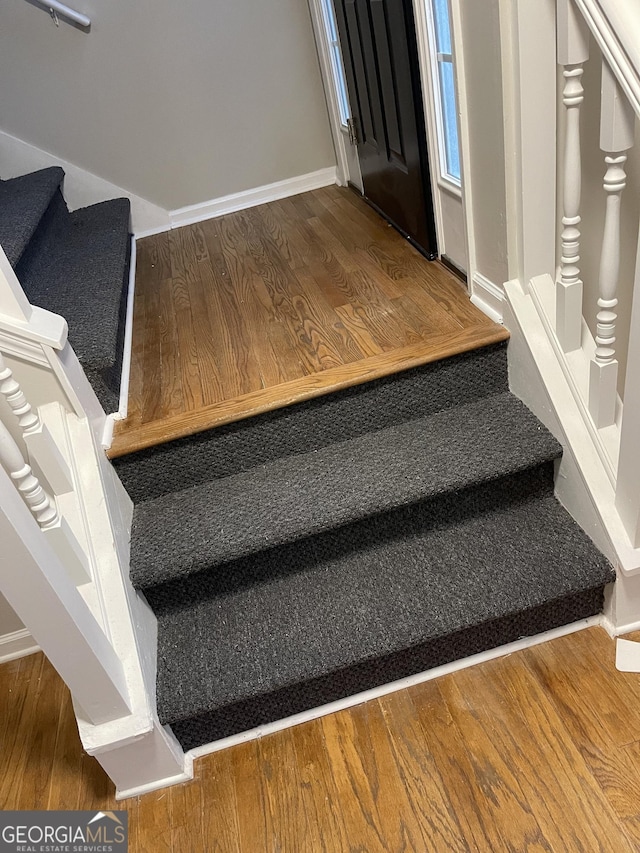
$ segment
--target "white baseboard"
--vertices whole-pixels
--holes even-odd
[[[213,218],[315,189],[336,184],[337,180],[337,171],[335,166],[274,183],[177,209],[169,212],[171,229]]]
[[[161,231],[170,228],[168,211],[137,195],[57,156],[41,149],[0,130],[0,176],[4,179],[14,177],[51,166],[61,166],[65,172],[64,191],[65,200],[72,210],[110,199],[124,197],[130,199],[132,226],[134,233],[145,232],[155,229]]]
[[[14,660],[40,651],[39,647],[27,629],[23,629],[4,635],[0,636],[0,664]]]
[[[476,272],[472,277],[471,288],[471,302],[493,320],[499,323],[503,323],[503,307],[505,298],[503,289],[481,274]]]
[[[118,419],[126,418],[128,411],[128,397],[130,377],[133,331],[133,322],[135,287],[136,259],[136,241],[132,239],[127,299],[123,357],[120,386],[119,408],[117,413]]]
[[[147,794],[159,790],[192,781],[194,777],[192,758],[187,756],[186,759],[189,769],[182,773],[172,776],[156,780],[154,782],[125,789],[116,788],[115,798],[118,802]]]
[[[241,743],[259,738],[363,703],[412,686],[429,681],[460,670],[520,651],[551,640],[591,627],[601,625],[603,616],[597,615],[583,620],[510,643],[418,674],[413,675],[307,711],[193,749],[186,754],[195,759]]]

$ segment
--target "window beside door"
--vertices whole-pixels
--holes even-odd
[[[427,0],[429,28],[430,52],[432,63],[432,77],[435,99],[435,115],[438,141],[440,178],[460,189],[461,180],[457,116],[457,107],[451,41],[450,17],[448,0]]]
[[[342,56],[332,0],[320,0],[324,25],[330,50],[332,75],[338,102],[341,125],[346,129],[350,114]]]

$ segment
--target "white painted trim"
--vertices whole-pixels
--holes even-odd
[[[110,414],[105,417],[104,426],[101,439],[101,446],[105,451],[109,449],[113,441],[115,422],[119,419],[115,414]]]
[[[310,173],[237,193],[170,211],[169,215],[171,228],[175,228],[213,218],[305,192],[337,184],[337,168],[333,166]]]
[[[442,190],[446,192],[450,195],[460,199],[462,199],[462,188],[461,184],[456,184],[445,178],[441,176],[438,180],[438,185]]]
[[[619,0],[574,0],[586,21],[598,44],[603,55],[624,91],[636,114],[640,116],[640,26],[637,13],[637,6],[633,3],[626,3]]]
[[[169,226],[169,215],[167,210],[83,168],[1,130],[0,131],[0,160],[2,164],[2,177],[6,179],[51,166],[61,166],[65,173],[64,188],[64,198],[71,210],[83,207],[109,199],[124,197],[128,198],[131,204],[131,215],[133,232],[137,234],[154,229],[167,230]]]
[[[471,302],[493,320],[498,323],[503,323],[503,309],[505,297],[503,288],[497,285],[481,274],[477,272],[473,276],[471,282]]]
[[[626,578],[640,574],[640,549],[633,548],[615,506],[615,493],[607,472],[586,425],[530,294],[525,294],[520,284],[516,281],[505,284],[506,297],[505,310],[510,312],[507,325],[512,334],[510,352],[519,342],[526,346],[531,360],[516,378],[510,361],[510,385],[514,390],[564,445],[566,457],[572,460],[573,469],[567,474],[556,479],[556,492],[561,501]],[[541,382],[545,394],[532,395],[536,378]],[[589,521],[585,523],[579,519],[586,513]],[[532,377],[531,371],[538,373],[537,377]],[[517,387],[512,383],[518,378]]]
[[[22,338],[0,327],[0,349],[4,354],[19,358],[35,364],[49,367],[49,362],[45,355],[41,344],[32,341],[26,338]]]
[[[555,2],[541,2],[537,0],[499,3],[501,40],[505,161],[506,214],[509,276],[527,285],[534,276],[554,272],[556,245],[556,110],[557,82]]]
[[[597,428],[589,412],[588,405],[588,382],[591,359],[595,356],[595,342],[586,322],[582,320],[582,340],[580,349],[565,353],[555,332],[556,325],[555,318],[556,305],[555,300],[555,284],[551,276],[539,276],[530,282],[530,295],[542,322],[545,331],[567,381],[593,443],[599,454],[612,486],[615,486],[620,434],[619,422],[622,415],[622,402],[618,397],[618,423],[603,429]]]
[[[450,0],[450,23],[455,84],[458,109],[458,118],[459,152],[461,175],[461,191],[463,214],[466,237],[468,283],[470,283],[477,270],[477,256],[475,244],[474,207],[472,173],[471,142],[469,124],[469,106],[466,81],[466,68],[460,0]]]
[[[124,789],[120,788],[116,789],[115,797],[116,801],[120,801],[147,794],[157,790],[188,782],[194,779],[193,759],[190,755],[186,754],[184,763],[185,769],[182,773],[156,780],[152,782]]]
[[[371,700],[483,663],[595,626],[601,625],[603,618],[601,614],[529,637],[446,664],[336,701],[208,744],[193,749],[186,754],[194,759],[252,740],[334,713],[347,709]]]
[[[32,315],[33,309],[28,300],[2,247],[0,245],[0,314],[5,316],[15,323],[28,323]]]
[[[440,254],[446,253],[446,243],[443,224],[443,215],[440,195],[436,189],[440,184],[441,173],[440,164],[440,153],[437,128],[436,109],[433,96],[434,90],[432,61],[431,63],[432,49],[430,36],[431,30],[429,0],[413,0],[413,7],[422,90],[423,109],[425,121],[427,148],[432,195],[438,250]]]
[[[0,636],[0,664],[15,660],[40,651],[39,647],[33,638],[30,632],[25,628]]]
[[[343,133],[338,96],[335,87],[331,50],[322,6],[319,0],[308,0],[314,35],[317,49],[320,68],[327,105],[329,121],[333,139],[337,162],[337,181],[344,186],[350,178],[349,167],[345,138]]]
[[[603,617],[602,622],[602,627],[606,630],[610,637],[615,638],[633,632],[640,631],[640,620],[620,626],[616,626],[608,617]]]
[[[133,322],[135,287],[136,259],[136,242],[132,238],[126,313],[123,359],[120,386],[119,408],[116,419],[125,419],[128,412],[128,397],[130,378],[133,332]]]

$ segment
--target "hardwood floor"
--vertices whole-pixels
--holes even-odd
[[[115,456],[335,390],[506,338],[508,333],[473,306],[460,282],[442,264],[427,261],[351,191],[333,186],[139,240],[128,418],[117,424],[110,456]]]
[[[178,853],[357,853],[479,851],[630,852],[640,847],[640,676],[615,671],[613,641],[597,627],[516,653],[197,760],[194,782],[117,804],[110,784],[95,761],[81,752],[67,690],[44,658],[39,654],[0,666],[0,808],[128,809],[132,853],[171,851]]]

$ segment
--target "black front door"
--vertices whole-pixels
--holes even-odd
[[[435,226],[427,159],[427,153],[414,21],[411,0],[334,0],[345,68],[350,105],[355,124],[365,197],[391,222],[429,256],[436,255]]]

